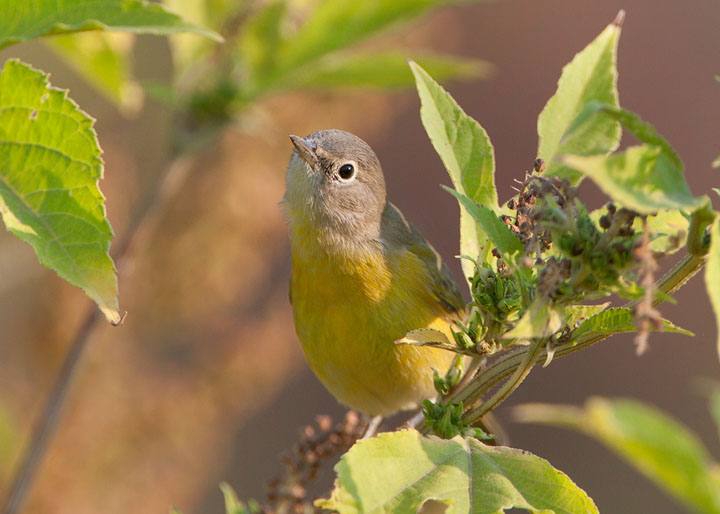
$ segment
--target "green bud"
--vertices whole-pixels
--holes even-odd
[[[446,380],[442,377],[439,374],[435,369],[433,369],[434,377],[433,375],[434,386],[436,390],[439,394],[444,395],[449,392],[450,388]]]
[[[562,234],[558,241],[558,245],[561,250],[562,251],[567,254],[572,254],[576,247],[578,242],[576,238],[571,234],[565,233],[567,234]]]

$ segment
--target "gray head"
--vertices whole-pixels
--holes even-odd
[[[287,171],[285,202],[292,231],[312,231],[317,233],[316,240],[329,244],[356,242],[375,239],[379,236],[382,214],[386,204],[385,180],[378,158],[368,144],[353,134],[340,130],[323,130],[312,133],[305,139],[290,135],[294,148]],[[304,237],[313,237],[309,232]]]

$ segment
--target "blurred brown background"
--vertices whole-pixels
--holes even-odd
[[[281,471],[279,456],[297,440],[298,428],[323,412],[340,418],[343,410],[308,371],[295,338],[287,295],[289,252],[280,202],[291,133],[303,135],[321,128],[346,128],[367,140],[378,154],[386,172],[389,195],[439,250],[461,280],[457,259],[458,207],[437,185],[449,182],[421,126],[416,93],[350,92],[282,95],[261,103],[253,123],[231,129],[185,168],[186,179],[144,230],[120,283],[121,307],[129,312],[124,326],[96,330],[81,366],[59,431],[31,493],[27,513],[164,513],[176,505],[186,514],[224,512],[217,483],[227,480],[242,498],[263,497],[263,483]],[[396,42],[487,59],[498,68],[493,79],[447,86],[461,105],[486,128],[495,146],[499,197],[508,198],[512,181],[530,167],[537,146],[535,119],[554,89],[562,67],[610,22],[621,7],[628,10],[619,49],[621,105],[641,114],[673,143],[686,164],[686,175],[696,195],[720,185],[720,172],[709,165],[720,152],[720,87],[712,78],[720,72],[720,3],[715,0],[618,2],[509,0],[436,11],[408,29],[386,36]],[[696,383],[698,377],[717,377],[716,331],[700,276],[677,294],[678,304],[662,306],[663,315],[698,334],[693,340],[675,335],[652,335],[650,351],[638,359],[630,336],[616,338],[537,370],[500,411],[513,445],[538,454],[571,476],[597,503],[601,512],[683,513],[680,507],[605,449],[583,437],[557,429],[512,424],[507,413],[511,405],[532,400],[580,404],[591,395],[631,396],[661,407],[694,429],[719,459],[718,435]],[[0,415],[2,430],[15,434],[0,452],[0,495],[19,458],[80,318],[90,305],[83,295],[37,264],[30,248],[5,233],[0,234]],[[162,106],[148,101],[137,119],[125,120],[40,44],[7,48],[0,57],[15,55],[52,74],[52,85],[70,88],[72,97],[95,118],[107,168],[102,186],[115,232],[121,239],[146,190],[169,164],[168,113]],[[136,72],[139,78],[166,78],[172,73],[166,41],[160,38],[141,38]],[[588,183],[581,190],[595,207],[603,201]]]

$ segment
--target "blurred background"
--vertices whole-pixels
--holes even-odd
[[[389,195],[444,256],[460,284],[457,203],[438,186],[450,183],[421,126],[417,94],[411,89],[391,92],[351,87],[275,92],[219,113],[233,119],[207,128],[191,108],[179,117],[175,93],[183,90],[183,69],[176,53],[194,44],[183,38],[138,37],[131,54],[134,77],[155,92],[140,106],[130,87],[111,100],[75,71],[78,67],[41,42],[2,50],[0,61],[15,55],[50,73],[52,85],[70,89],[72,98],[94,117],[106,165],[102,187],[117,241],[125,241],[140,212],[151,210],[121,265],[120,304],[129,313],[122,327],[98,326],[80,366],[60,427],[30,495],[26,513],[159,513],[176,506],[186,514],[224,512],[218,482],[229,481],[241,498],[264,498],[264,483],[281,472],[280,455],[297,442],[299,429],[324,413],[340,419],[344,411],[308,371],[295,336],[287,293],[290,265],[287,231],[280,206],[290,145],[287,134],[305,135],[322,128],[341,128],[358,134],[376,150],[385,170]],[[484,126],[495,146],[499,198],[509,198],[513,181],[530,168],[537,148],[536,117],[554,90],[562,67],[624,8],[628,11],[619,45],[620,103],[655,125],[685,159],[687,179],[696,195],[720,185],[720,175],[709,165],[720,152],[720,87],[713,78],[720,72],[720,3],[714,0],[678,1],[505,0],[440,8],[362,44],[367,48],[420,48],[488,61],[494,66],[475,69],[482,77],[445,83],[460,105]],[[572,432],[512,423],[510,406],[532,400],[580,404],[593,395],[634,397],[662,408],[695,430],[719,459],[720,444],[697,379],[718,376],[714,321],[700,276],[677,293],[678,305],[663,305],[663,315],[698,335],[692,339],[670,334],[651,335],[649,352],[637,358],[631,335],[618,337],[537,370],[498,412],[513,445],[546,458],[588,492],[602,512],[684,512],[679,506],[600,445]],[[3,231],[0,240],[0,494],[4,494],[81,317],[93,307],[83,294],[38,264],[31,248]],[[600,194],[586,183],[580,191],[593,208],[604,203]],[[221,57],[206,47],[204,63],[210,71]],[[184,105],[211,112],[200,95]],[[190,2],[176,1],[171,6],[188,17]],[[328,472],[318,491],[329,491],[331,476]],[[343,31],[349,28],[333,22],[326,31]],[[240,24],[243,20],[208,21]]]

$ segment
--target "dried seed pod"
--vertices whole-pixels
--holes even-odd
[[[623,237],[630,237],[634,235],[635,231],[632,227],[625,226],[621,228],[620,228],[617,234]]]

